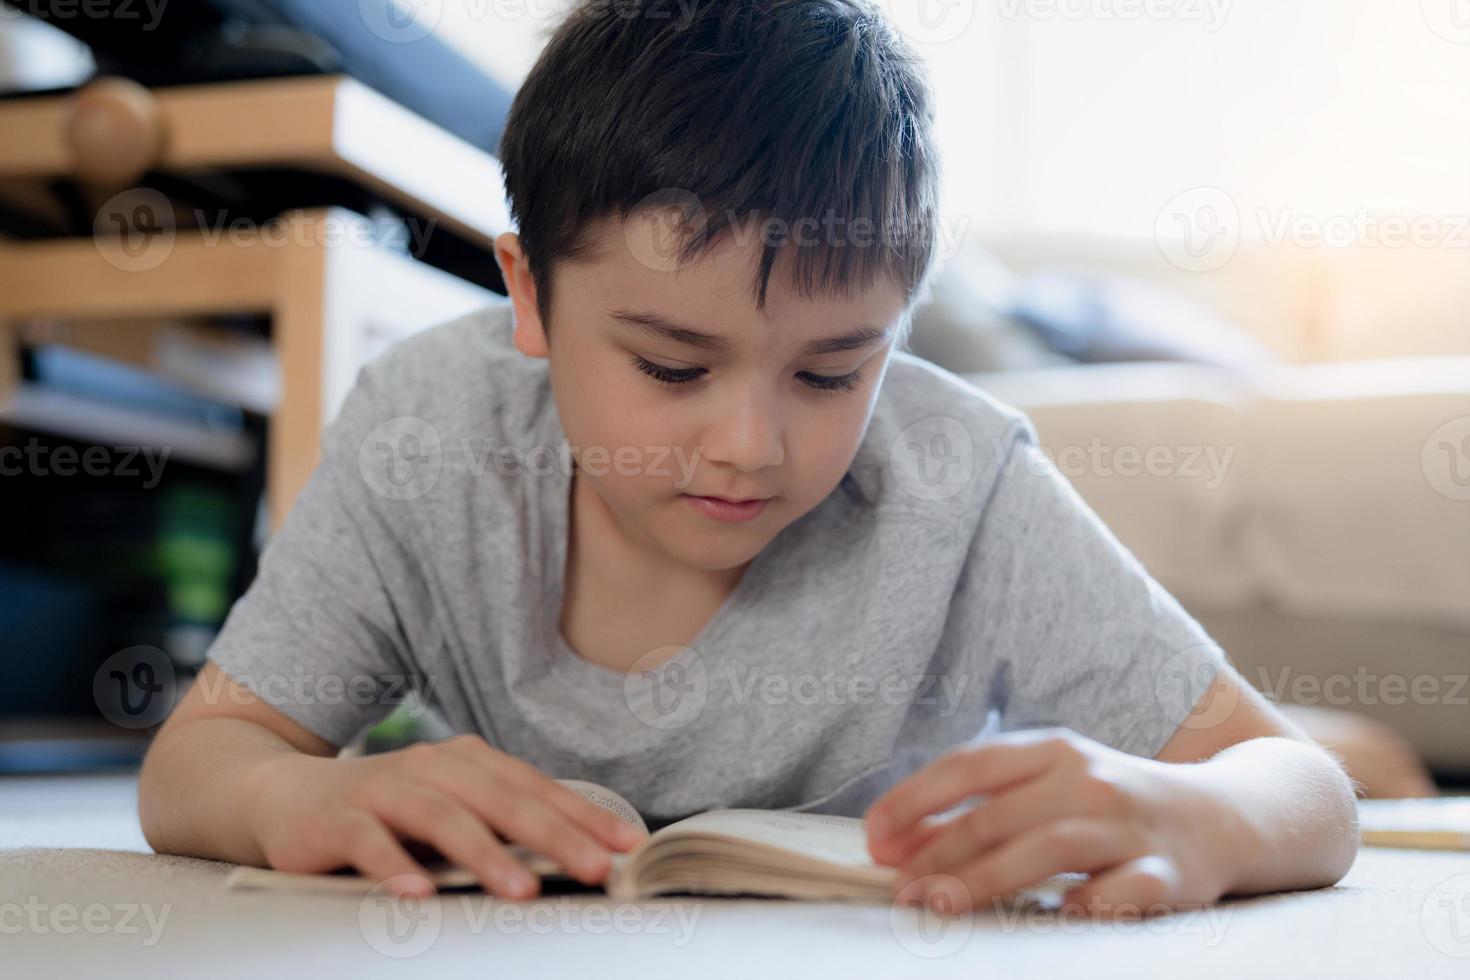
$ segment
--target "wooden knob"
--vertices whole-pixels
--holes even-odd
[[[71,154],[74,171],[83,180],[106,186],[124,186],[133,184],[160,159],[164,143],[164,123],[155,99],[148,89],[128,79],[107,77],[94,80],[80,89],[73,98],[71,112],[64,123],[65,140]]]

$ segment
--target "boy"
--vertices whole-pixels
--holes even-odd
[[[962,910],[1067,870],[1093,873],[1067,899],[1100,912],[1212,901],[1224,894],[1328,885],[1345,873],[1357,849],[1352,786],[1338,765],[1241,681],[1203,630],[1143,571],[1039,453],[1029,422],[950,374],[898,349],[932,264],[937,176],[930,95],[913,57],[868,0],[654,1],[580,7],[556,33],[515,99],[500,149],[516,229],[495,242],[510,302],[416,335],[367,367],[323,441],[323,458],[212,649],[204,672],[158,735],[141,775],[140,816],[155,849],[303,871],[351,865],[403,892],[432,890],[411,847],[429,846],[478,873],[491,894],[526,898],[538,883],[508,855],[504,841],[524,842],[594,884],[638,835],[551,778],[583,778],[618,789],[657,824],[715,806],[793,807],[865,816],[873,859],[900,868],[897,898]],[[461,735],[367,758],[335,759],[338,748],[390,710],[405,681],[417,687]]]

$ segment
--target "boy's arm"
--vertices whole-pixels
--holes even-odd
[[[475,872],[490,894],[521,898],[535,893],[536,882],[505,844],[520,843],[549,858],[585,884],[601,883],[611,869],[610,850],[629,850],[647,834],[521,761],[494,749],[477,736],[463,736],[356,759],[325,758],[337,750],[231,681],[228,695],[221,690],[227,675],[210,663],[150,746],[139,787],[140,817],[147,840],[157,850],[310,873],[351,865],[397,894],[431,892],[427,869],[404,848],[399,836],[429,844],[450,861]]]
[[[187,854],[251,865],[265,864],[264,854],[248,828],[246,817],[249,802],[257,797],[264,763],[292,755],[333,757],[339,749],[257,698],[207,660],[191,687],[152,740],[139,777],[139,817],[146,840],[157,852]]]
[[[1224,895],[1325,886],[1339,880],[1355,860],[1358,838],[1352,783],[1333,758],[1301,733],[1227,665],[1218,672],[1211,689],[1154,760],[1131,756],[1064,729],[1023,730],[953,751],[891,789],[868,810],[870,852],[878,862],[900,866],[895,894],[949,909],[970,908],[1067,871],[1088,871],[1093,877],[1066,893],[1067,904],[1108,915],[1211,902]],[[932,818],[976,794],[987,799],[949,819]]]
[[[1231,841],[1221,846],[1231,856],[1228,895],[1327,886],[1342,878],[1356,857],[1359,838],[1353,782],[1336,759],[1317,744],[1251,686],[1231,667],[1218,672],[1208,695],[1155,758],[1161,762],[1190,764],[1180,774],[1217,795]]]
[[[1060,872],[1087,872],[1093,877],[1070,892],[1069,899],[1127,915],[1149,907],[1210,902],[1228,893],[1324,885],[1345,874],[1357,850],[1352,784],[1337,764],[1244,681],[1208,634],[1111,533],[1038,446],[1030,424],[1018,424],[977,471],[988,475],[956,498],[981,516],[950,608],[951,626],[967,648],[942,668],[986,678],[999,706],[1004,735],[963,744],[894,786],[869,809],[869,849],[876,861],[900,866],[897,887],[929,892],[935,905],[966,907],[1045,880]]]

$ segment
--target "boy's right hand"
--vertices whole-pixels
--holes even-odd
[[[475,872],[488,893],[512,899],[535,896],[540,881],[508,852],[507,840],[553,859],[572,876],[587,885],[603,882],[611,868],[611,851],[628,851],[647,835],[521,760],[492,748],[478,735],[460,735],[439,742],[419,743],[397,751],[349,759],[289,756],[269,761],[258,772],[247,822],[269,865],[284,871],[323,872],[349,865],[376,881],[395,878],[390,890],[399,895],[434,893],[426,869],[405,849],[400,836],[431,845],[447,860]]]

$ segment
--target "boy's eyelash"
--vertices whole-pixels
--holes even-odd
[[[673,369],[647,360],[635,354],[632,361],[637,369],[664,384],[671,386],[679,386],[693,382],[706,370],[702,368]],[[827,376],[803,372],[799,375],[808,386],[817,391],[850,391],[856,389],[862,378],[861,370],[856,370],[845,375],[837,376]]]

